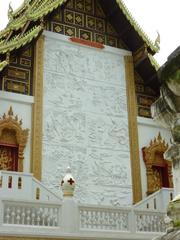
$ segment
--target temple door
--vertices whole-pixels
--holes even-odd
[[[18,145],[13,144],[15,145],[0,144],[0,170],[13,171],[18,171]]]

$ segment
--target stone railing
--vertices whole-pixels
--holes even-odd
[[[146,211],[134,210],[135,220],[136,228],[136,232],[164,232],[166,231],[166,227],[164,222],[165,214],[161,212],[155,213],[157,212],[150,211]]]
[[[167,207],[169,203],[173,198],[174,194],[174,190],[171,188],[163,188],[158,191],[150,195],[138,203],[134,205],[134,208],[144,210],[162,211],[163,212],[167,211]]]
[[[80,230],[97,230],[95,231],[101,230],[122,231],[128,231],[129,227],[129,214],[131,210],[122,208],[120,209],[114,208],[111,209],[107,207],[101,208],[102,207],[88,206],[80,206],[79,208],[80,222]]]
[[[148,210],[145,211],[132,208],[110,208],[106,207],[100,208],[102,207],[86,206],[79,206],[80,224],[80,230],[82,230],[107,231],[129,232],[133,233],[148,232],[165,232],[165,226],[164,221],[165,213],[160,212],[156,212]]]
[[[34,178],[32,174],[28,173],[15,172],[7,171],[0,171],[0,196],[3,196],[3,198],[11,198],[12,195],[14,197],[13,198],[22,200],[24,199],[28,199],[46,201],[59,201],[59,197],[51,191],[44,186],[41,182]]]
[[[9,234],[13,236],[20,235],[35,235],[40,237],[44,236],[51,237],[70,237],[75,236],[78,238],[86,238],[86,239],[94,237],[116,239],[139,239],[148,240],[165,232],[165,225],[163,220],[166,212],[140,209],[133,207],[122,207],[120,208],[91,205],[78,205],[73,199],[73,197],[64,197],[62,202],[57,196],[46,188],[43,184],[38,181],[30,174],[7,172],[2,171],[0,179],[0,235]]]
[[[160,212],[146,211],[139,210],[131,208],[119,208],[101,207],[81,205],[75,205],[77,208],[77,216],[73,217],[77,221],[79,218],[79,223],[75,222],[73,224],[77,226],[76,231],[78,233],[91,231],[92,232],[104,234],[108,231],[108,232],[131,233],[161,233],[165,232],[165,226],[164,221],[165,213]],[[68,217],[62,216],[62,205],[58,203],[54,203],[31,201],[18,201],[2,199],[1,202],[1,221],[0,231],[3,226],[11,228],[11,227],[15,226],[18,232],[22,227],[28,226],[35,227],[37,230],[37,227],[42,228],[40,227],[55,228],[60,233],[64,232],[63,226],[66,225],[66,230],[67,230],[69,221]],[[69,227],[69,231],[73,228],[72,221]],[[67,221],[67,224],[64,224],[63,221]],[[67,216],[68,214],[68,208],[67,210]]]
[[[60,227],[60,211],[61,205],[50,204],[46,203],[28,202],[17,201],[19,202],[3,200],[2,202],[3,208],[3,224],[11,226],[13,225],[34,226],[39,226],[56,227]]]

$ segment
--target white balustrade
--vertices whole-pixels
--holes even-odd
[[[114,238],[125,239],[123,238],[118,238],[123,234],[131,234],[132,238],[129,239],[138,239],[138,233],[143,237],[139,239],[149,240],[151,235],[153,237],[166,231],[164,222],[165,212],[156,209],[150,210],[138,208],[138,205],[126,208],[105,207],[92,205],[77,205],[72,198],[64,197],[61,205],[59,198],[55,194],[50,191],[30,174],[2,171],[0,178],[0,235],[4,231],[8,231],[14,234],[21,232],[21,228],[25,229],[26,233],[31,235],[35,233],[40,236],[42,233],[42,226],[47,236],[60,236],[64,234],[76,233],[79,236],[87,237],[98,236],[104,239],[109,234],[116,234]],[[147,202],[143,202],[143,207],[145,207]],[[148,237],[145,236],[148,232]],[[164,197],[167,197],[165,193]]]
[[[10,225],[22,225],[37,226],[58,227],[60,226],[60,211],[61,205],[57,205],[44,203],[30,202],[25,202],[17,201],[19,202],[11,201],[3,201],[3,224]]]
[[[39,181],[33,177],[32,180],[32,190],[33,198],[34,200],[51,201],[58,201],[60,200],[59,196],[58,196],[53,192],[51,191],[47,188]]]
[[[134,205],[134,206],[136,209],[147,210],[161,211],[163,212],[167,210],[168,203],[173,199],[174,191],[172,188],[163,188],[158,191],[150,195],[141,201]]]
[[[156,212],[148,211],[140,211],[136,210],[134,211],[135,215],[136,227],[136,232],[164,232],[166,231],[165,222],[164,224],[165,213]]]
[[[12,195],[14,199],[24,200],[29,199],[45,201],[59,201],[59,197],[54,193],[44,186],[41,182],[34,178],[32,174],[28,173],[17,172],[5,171],[1,171],[0,174],[0,195],[4,198],[10,198]]]
[[[143,212],[145,211],[139,211],[132,208],[115,208],[117,209],[107,208],[84,207],[80,206],[80,230],[95,230],[97,231],[108,230],[126,232],[126,231],[135,232],[133,231],[142,232],[165,232],[165,228],[164,219],[165,213],[155,212],[149,211]]]

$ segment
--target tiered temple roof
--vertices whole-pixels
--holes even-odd
[[[0,71],[8,65],[8,56],[11,52],[20,48],[29,43],[34,39],[38,37],[42,31],[44,27],[44,21],[49,14],[59,7],[65,5],[68,0],[24,0],[23,4],[14,12],[10,5],[8,12],[9,21],[7,25],[4,30],[0,31]],[[136,69],[144,79],[147,79],[148,83],[153,81],[157,82],[156,72],[159,66],[155,60],[154,61],[153,55],[159,51],[159,43],[158,39],[153,43],[148,37],[133,17],[125,5],[122,0],[101,0],[99,2],[106,16],[118,33],[119,37],[121,38],[128,48],[133,54],[135,61],[135,67]],[[145,65],[147,71],[143,70]]]

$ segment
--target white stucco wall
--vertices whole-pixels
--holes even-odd
[[[142,152],[142,148],[148,146],[149,146],[151,140],[155,140],[153,139],[158,136],[159,132],[160,132],[163,139],[165,139],[166,144],[167,143],[170,143],[170,140],[171,136],[169,131],[164,128],[161,127],[155,122],[151,119],[144,118],[142,117],[138,117],[138,126],[139,144],[139,152],[140,158],[141,172],[141,176],[142,188],[143,198],[146,198],[147,186],[146,167],[143,159]]]
[[[46,185],[60,193],[61,191],[58,189],[59,183],[63,176],[67,166],[70,165],[77,183],[76,190],[76,198],[82,203],[109,205],[130,205],[132,202],[132,192],[128,129],[124,58],[125,55],[131,55],[128,51],[121,50],[110,47],[106,47],[102,50],[77,44],[70,42],[66,36],[50,32],[45,32],[45,53],[44,76],[43,137],[43,163],[42,180]]]
[[[34,97],[22,95],[23,94],[9,93],[11,92],[0,91],[0,116],[1,118],[5,112],[7,114],[10,107],[11,105],[13,110],[14,116],[17,115],[19,119],[22,119],[23,125],[22,123],[22,128],[24,129],[28,128],[30,130],[29,132],[28,141],[26,147],[24,151],[24,172],[30,172],[30,167],[31,147],[31,139],[32,119],[32,106],[34,101]]]

